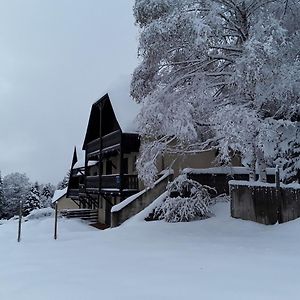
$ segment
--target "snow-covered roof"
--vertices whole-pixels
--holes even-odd
[[[84,160],[81,160],[81,159],[77,161],[73,167],[73,169],[76,169],[81,168],[85,166],[85,164]]]
[[[73,169],[76,169],[81,168],[85,166],[85,155],[83,151],[78,151],[76,147],[77,159],[77,161],[73,167]]]
[[[85,163],[83,158],[79,160],[75,163],[75,164],[73,168],[73,169],[77,169],[85,167]],[[99,161],[94,161],[90,160],[92,161],[88,161],[88,166],[93,166],[97,164],[98,162]]]
[[[114,111],[118,122],[123,132],[138,132],[138,129],[136,119],[139,112],[140,112],[141,106],[140,104],[136,103],[130,95],[130,88],[131,76],[121,76],[117,81],[112,84],[110,88],[108,88],[106,92],[109,97]]]
[[[67,192],[67,188],[66,188],[62,190],[56,190],[54,193],[54,194],[52,198],[52,203],[55,203],[56,202],[64,196],[65,196]]]

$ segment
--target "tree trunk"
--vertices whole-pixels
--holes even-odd
[[[266,164],[263,152],[261,148],[257,147],[256,148],[257,166],[258,170],[259,178],[258,180],[262,182],[267,182],[266,165]]]
[[[250,170],[249,171],[249,181],[255,181],[256,179],[256,160],[255,155],[253,155],[249,166]]]

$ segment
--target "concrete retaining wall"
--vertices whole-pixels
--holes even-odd
[[[160,179],[155,183],[154,187],[150,189],[146,189],[136,195],[131,196],[130,198],[124,200],[125,206],[122,202],[115,207],[112,208],[111,217],[111,227],[116,227],[120,225],[124,222],[144,209],[149,205],[163,193],[166,189],[167,183],[173,180],[173,172]],[[119,210],[118,206],[121,208]]]

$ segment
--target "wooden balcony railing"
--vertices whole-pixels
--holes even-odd
[[[72,199],[73,198],[78,198],[79,194],[79,189],[71,188],[73,189],[69,189],[68,192],[68,197]]]
[[[96,139],[87,144],[86,149],[87,153],[89,154],[100,150],[100,138]]]
[[[121,135],[122,133],[118,130],[117,130],[102,137],[102,149],[104,149],[115,145],[120,144],[121,140]]]
[[[121,140],[121,135],[122,135],[121,131],[117,130],[102,137],[102,144],[100,143],[101,139],[99,138],[92,141],[87,144],[86,148],[87,154],[93,153],[99,151],[100,151],[100,144],[101,146],[101,149],[106,149],[113,146],[120,144]]]
[[[124,175],[123,189],[134,190],[138,190],[138,176],[136,175]]]
[[[120,175],[114,174],[112,175],[102,175],[101,180],[101,189],[120,189],[121,185]],[[123,180],[122,189],[125,190],[138,190],[138,180],[137,175],[123,175]],[[100,187],[100,180],[99,176],[87,176],[86,179],[86,183],[85,187],[88,189],[99,189]]]

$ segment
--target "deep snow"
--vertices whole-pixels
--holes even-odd
[[[299,279],[300,269],[299,249],[300,221],[296,220],[282,225],[267,226],[246,221],[236,220],[229,217],[229,203],[219,203],[212,209],[216,216],[206,220],[176,224],[169,224],[162,221],[148,222],[141,221],[144,212],[119,228],[100,231],[76,220],[59,219],[59,240],[53,241],[53,218],[49,217],[41,219],[31,220],[23,224],[22,240],[19,245],[16,241],[17,221],[9,221],[0,226],[1,257],[0,262],[0,299],[9,300],[41,300],[128,299],[229,299],[248,300],[271,299],[297,299],[300,291]]]

